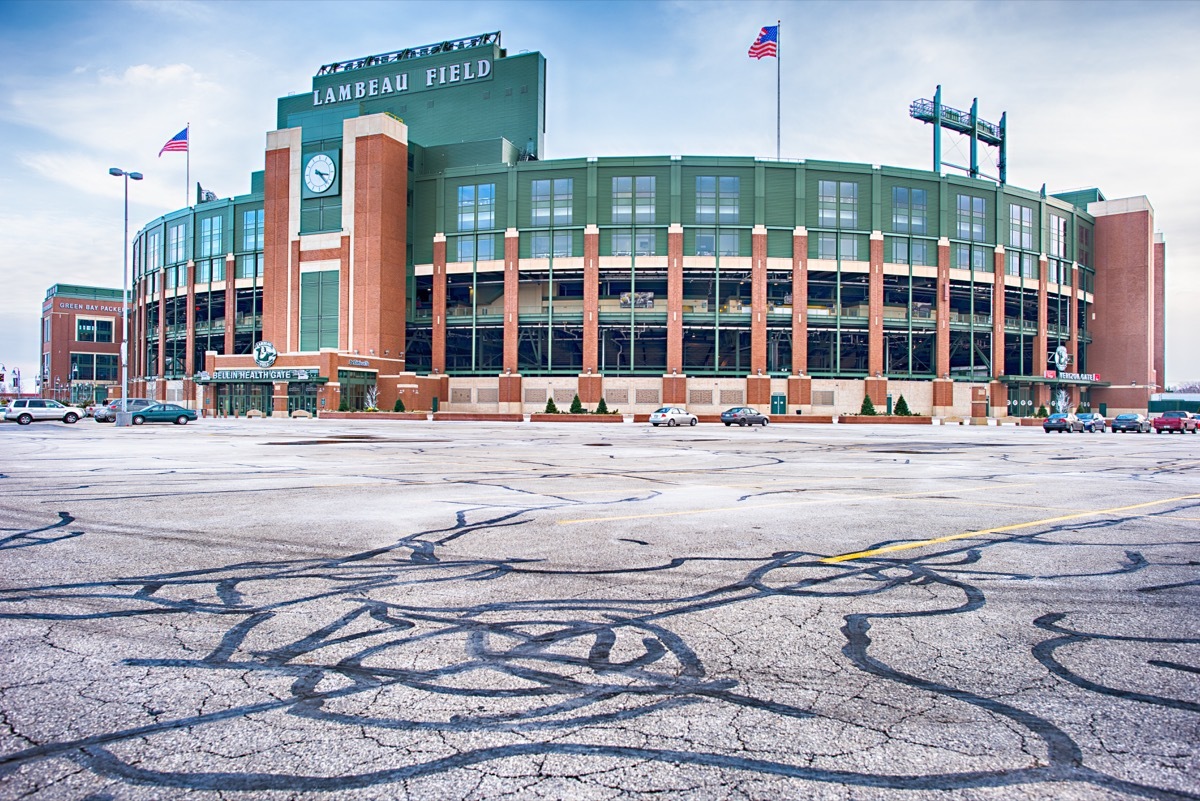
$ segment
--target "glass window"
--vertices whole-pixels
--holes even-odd
[[[495,201],[495,184],[490,184],[460,186],[458,190],[458,231],[486,230],[494,227]]]
[[[635,242],[635,254],[641,256],[646,256],[655,255],[655,239],[653,230],[647,229],[637,229],[634,236]]]
[[[1058,258],[1065,258],[1067,254],[1067,218],[1051,213],[1049,217],[1049,255]]]
[[[633,177],[613,177],[612,182],[612,192],[613,198],[612,221],[616,223],[631,223],[633,212]]]
[[[97,320],[95,324],[96,328],[96,342],[107,343],[112,343],[114,340],[114,325],[112,320]]]
[[[89,318],[76,318],[77,331],[76,332],[76,341],[85,342],[94,342],[96,334],[95,325],[96,321]]]
[[[718,249],[719,255],[726,256],[735,256],[739,255],[738,242],[739,237],[736,231],[730,232],[722,231],[719,235]]]
[[[1009,246],[1029,250],[1033,249],[1033,221],[1034,209],[1016,204],[1010,204],[1010,225]]]
[[[162,263],[162,238],[161,231],[154,231],[147,236],[145,269],[147,273],[151,273],[159,269]]]
[[[858,217],[858,184],[854,182],[818,181],[818,205],[819,227],[831,227],[856,228]]]
[[[930,265],[929,256],[929,242],[922,240],[915,240],[910,243],[911,257],[911,263],[915,265]]]
[[[551,236],[549,232],[533,232],[531,235],[531,245],[530,254],[531,258],[546,258],[550,256],[551,250]]]
[[[964,194],[958,194],[957,199],[957,238],[969,241],[978,242],[985,242],[986,199]]]
[[[262,250],[264,240],[264,209],[244,211],[243,216],[243,250]],[[213,255],[217,255],[214,251]]]
[[[553,255],[556,257],[569,257],[573,255],[572,251],[573,239],[571,232],[567,231],[555,231],[553,237]]]
[[[198,252],[199,257],[211,257],[221,254],[222,217],[218,216],[201,219],[200,224],[200,238]]]
[[[696,222],[703,224],[715,224],[717,217],[717,179],[713,176],[696,176]]]
[[[635,200],[635,222],[642,223],[655,223],[655,176],[638,176],[635,180],[636,195]]]
[[[841,259],[855,261],[859,260],[858,243],[858,238],[853,236],[842,236],[840,244],[841,246]]]
[[[909,242],[905,239],[897,239],[893,241],[892,262],[898,264],[909,264]]]
[[[531,224],[536,227],[542,227],[549,226],[551,217],[551,180],[532,180],[531,185]]]
[[[696,255],[701,256],[711,256],[715,254],[716,250],[716,245],[715,230],[709,229],[702,229],[697,231],[696,236]]]
[[[573,178],[561,178],[553,180],[553,225],[570,225],[572,221],[573,201]]]
[[[261,277],[263,274],[263,254],[245,254],[239,257],[237,273],[237,278],[248,278]]]
[[[900,233],[926,234],[927,230],[927,190],[904,187],[893,187],[892,197],[893,215],[893,231]]]
[[[475,257],[475,241],[474,237],[465,236],[457,238],[457,261],[462,262],[474,261]]]
[[[836,240],[836,236],[832,234],[818,234],[818,258],[826,260],[835,260],[837,257]]]
[[[719,179],[719,223],[733,225],[739,223],[740,193],[740,178],[725,176]]]
[[[612,256],[627,256],[632,254],[632,231],[627,230],[616,230],[612,232]]]
[[[185,261],[184,242],[185,227],[184,223],[168,227],[168,248],[167,263],[178,263]]]
[[[495,238],[492,236],[482,236],[477,239],[476,248],[478,260],[495,260]]]

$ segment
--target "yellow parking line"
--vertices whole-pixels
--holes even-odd
[[[763,509],[809,505],[834,502],[869,502],[917,497],[950,491],[957,493],[974,492],[997,489],[997,485],[990,484],[980,487],[954,490],[940,489],[921,492],[865,496],[847,496],[843,495],[827,498],[777,503],[705,508],[668,512],[648,513],[620,516],[557,520],[558,525],[568,525],[581,523],[608,522],[665,517],[716,513],[729,511],[744,512],[752,512]],[[1034,486],[1027,482],[1026,484],[1004,484],[1003,488],[1012,488]]]
[[[1120,507],[1087,511],[1021,523],[967,532],[936,538],[897,544],[825,558],[820,561],[826,563],[838,563],[885,553],[911,549],[962,539],[1023,529],[1046,525],[1084,517],[1121,513],[1126,511],[1180,501],[1200,498],[1200,494],[1193,494]]]

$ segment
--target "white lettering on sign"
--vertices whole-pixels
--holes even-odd
[[[331,86],[313,91],[313,105],[318,106],[371,97],[379,97],[409,91],[409,73],[399,73],[394,75]],[[486,78],[492,73],[492,63],[485,58],[476,61],[425,69],[426,88],[430,88]]]
[[[115,313],[122,313],[122,307],[96,304],[87,304],[59,301],[58,307],[64,309],[88,311],[95,311]]]

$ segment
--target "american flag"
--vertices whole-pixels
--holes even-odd
[[[186,127],[165,143],[160,151],[159,158],[165,152],[171,152],[180,151],[184,152],[188,151],[188,128]]]
[[[764,57],[777,57],[777,48],[779,26],[763,26],[757,38],[750,48],[748,52],[749,57],[761,60]]]

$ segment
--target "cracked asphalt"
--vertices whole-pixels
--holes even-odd
[[[119,429],[90,422],[0,426],[0,798],[7,799],[739,799],[1200,799],[1200,437],[1044,434],[1037,428],[777,425],[756,428],[265,420]]]

